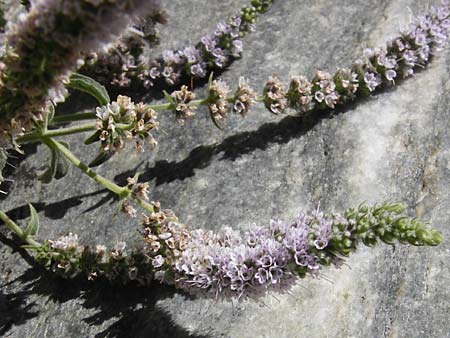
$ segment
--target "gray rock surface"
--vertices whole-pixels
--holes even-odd
[[[271,217],[288,218],[319,203],[324,209],[340,211],[365,201],[401,200],[409,205],[409,214],[427,218],[450,239],[450,197],[448,190],[450,183],[450,52],[446,51],[436,58],[431,66],[392,90],[353,105],[338,113],[305,121],[291,117],[277,118],[258,106],[246,119],[231,117],[224,133],[214,129],[204,109],[184,127],[174,124],[171,116],[162,116],[158,147],[153,153],[137,154],[131,151],[123,152],[98,169],[99,173],[120,182],[140,170],[152,185],[152,198],[173,209],[183,221],[194,226],[215,229],[227,226],[243,229],[252,223],[266,224]],[[269,294],[261,302],[219,303],[187,297],[165,288],[129,289],[83,285],[60,280],[32,268],[25,254],[2,235],[0,247],[0,327],[4,337],[234,337],[279,337],[450,338],[450,240],[436,248],[392,247],[362,248],[348,260],[349,267],[325,270],[326,278],[302,280],[288,295]],[[360,54],[364,46],[376,46],[395,34],[408,17],[425,9],[421,0],[316,0],[280,0],[258,21],[255,32],[246,37],[244,56],[221,76],[234,84],[242,74],[260,89],[269,75],[276,74],[287,81],[294,74],[312,75],[317,67],[331,71],[348,64]],[[33,175],[43,164],[41,158],[48,153],[44,147],[38,146],[36,152],[25,159],[10,178],[14,179],[8,197],[0,201],[1,207],[20,222],[27,217],[26,202],[34,202],[42,219],[41,238],[53,238],[70,231],[77,232],[85,243],[112,242],[120,239],[137,240],[136,222],[118,214],[113,197],[74,168],[66,179],[42,186]],[[215,0],[173,1],[166,4],[171,20],[161,33],[163,42],[155,54],[166,48],[177,48],[193,42],[247,1]],[[83,145],[81,135],[68,138],[75,153],[88,161],[93,150]],[[1,234],[8,233],[1,225]]]

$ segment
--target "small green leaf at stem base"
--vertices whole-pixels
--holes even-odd
[[[31,237],[36,235],[39,229],[40,224],[39,223],[39,218],[38,214],[36,210],[33,206],[32,204],[29,204],[30,213],[31,217],[25,229],[25,234],[27,237]]]

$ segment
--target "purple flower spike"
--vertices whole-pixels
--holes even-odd
[[[256,297],[268,289],[283,291],[295,281],[294,276],[300,272],[317,275],[320,265],[319,253],[325,250],[332,235],[332,220],[317,210],[309,215],[301,214],[294,222],[272,221],[268,227],[253,226],[242,235],[236,230],[227,228],[216,234],[203,230],[197,230],[192,233],[192,238],[174,267],[175,283],[178,287],[194,294],[208,295],[212,297]]]

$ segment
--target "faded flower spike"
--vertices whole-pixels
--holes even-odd
[[[128,76],[139,66],[141,54],[151,48],[159,42],[159,31],[157,24],[165,24],[167,21],[166,14],[156,6],[144,17],[136,18],[133,22],[125,31],[107,50],[88,54],[85,60],[85,64],[81,70],[85,74],[95,77],[99,82],[107,84],[108,83],[122,87],[128,87],[133,79]],[[149,83],[143,82],[144,87],[150,87]]]
[[[0,64],[0,104],[2,108],[0,115],[0,144],[13,143],[16,136],[32,127],[32,119],[41,120],[44,112],[48,109],[48,101],[61,102],[66,94],[65,86],[72,71],[78,68],[82,63],[81,53],[99,50],[106,44],[114,40],[128,25],[130,18],[139,13],[144,13],[155,6],[155,1],[141,0],[96,0],[37,0],[32,2],[29,12],[5,34],[8,46],[6,55]]]

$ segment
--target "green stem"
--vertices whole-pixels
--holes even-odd
[[[64,115],[56,116],[51,120],[50,125],[78,121],[96,119],[96,114],[92,112],[81,112],[79,113]],[[164,104],[160,104],[148,105],[148,107],[156,111],[158,111],[170,109],[171,105],[169,102]],[[196,105],[201,104],[205,101],[200,99],[191,101],[188,105]]]
[[[106,178],[96,173],[73,154],[70,150],[60,143],[48,136],[43,136],[41,141],[52,149],[56,149],[69,161],[92,179],[106,188],[120,197],[118,198],[123,198],[131,196],[136,203],[150,213],[154,212],[154,209],[152,205],[144,201],[133,195],[127,187],[122,187],[112,182]]]
[[[162,104],[148,105],[148,107],[156,111],[167,110],[171,108],[173,104],[169,103],[165,103],[167,104]],[[199,100],[194,100],[188,103],[187,105],[190,106],[200,105],[204,103],[206,99],[197,99]]]
[[[54,137],[80,133],[88,131],[93,131],[97,129],[95,123],[88,123],[90,124],[85,124],[77,126],[52,130],[49,130],[43,134],[38,131],[35,131],[18,138],[17,141],[19,143],[23,143],[40,141],[42,138],[42,136]]]
[[[8,217],[6,213],[0,211],[0,218],[8,227],[11,230],[23,241],[33,246],[41,246],[41,244],[25,234],[25,233],[13,220]]]
[[[89,131],[93,131],[97,130],[96,123],[88,123],[90,124],[85,124],[72,127],[56,129],[54,130],[49,130],[44,133],[37,131],[27,134],[17,139],[17,143],[23,143],[41,141],[43,136],[48,137],[56,137],[86,132]],[[130,130],[133,126],[129,124],[117,124],[116,127],[117,129],[126,130]]]
[[[66,128],[61,128],[52,130],[48,130],[44,132],[40,131],[34,131],[23,136],[16,139],[19,144],[24,143],[32,142],[41,141],[43,136],[50,137],[56,137],[80,133],[97,130],[96,123],[88,123],[80,125]],[[52,123],[59,123],[77,121],[85,119],[96,118],[94,113],[80,113],[64,116],[57,117],[53,118]],[[166,104],[154,105],[149,105],[149,107],[155,110],[162,110],[169,109],[171,105],[170,103]],[[130,130],[133,126],[130,124],[116,124],[116,129],[126,130]],[[191,106],[204,104],[206,101],[202,99],[192,101],[187,105]]]
[[[96,119],[96,114],[91,112],[83,112],[79,113],[71,114],[67,115],[55,116],[51,121],[50,125],[56,124],[65,123],[84,120]]]

